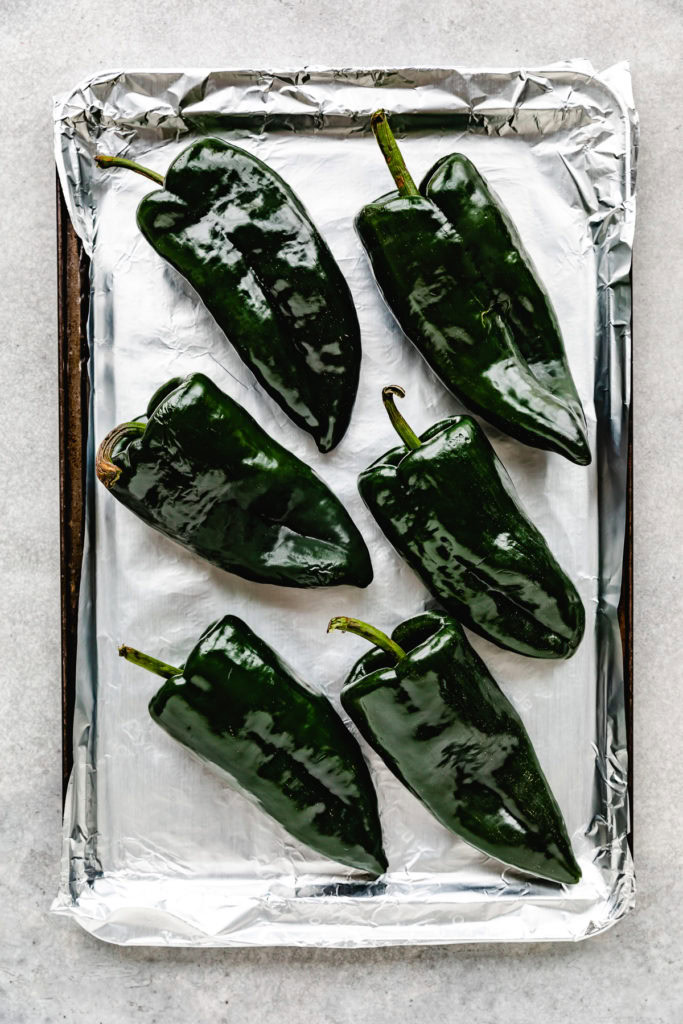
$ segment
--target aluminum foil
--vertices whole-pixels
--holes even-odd
[[[633,905],[634,874],[626,838],[629,820],[622,656],[617,621],[624,537],[627,431],[630,397],[631,258],[637,123],[626,64],[599,74],[583,60],[533,71],[448,69],[160,72],[121,71],[92,78],[55,102],[56,161],[73,223],[91,259],[89,338],[91,393],[87,486],[87,535],[82,574],[73,767],[65,810],[62,883],[53,907],[102,939],[123,944],[340,946],[584,938],[608,928]],[[508,208],[551,296],[586,413],[594,458],[589,469],[525,447],[486,427],[531,516],[580,590],[588,614],[585,640],[570,662],[554,663],[508,654],[472,635],[470,639],[521,714],[565,817],[584,878],[570,889],[526,877],[477,852],[442,828],[370,752],[391,870],[375,885],[314,854],[192,758],[151,721],[146,706],[158,682],[116,657],[123,641],[179,665],[206,625],[229,611],[242,617],[308,680],[336,700],[345,674],[366,646],[358,637],[324,634],[330,616],[351,613],[388,630],[429,603],[428,593],[385,541],[356,491],[357,473],[397,441],[379,400],[382,385],[401,382],[408,392],[401,409],[418,431],[460,409],[403,336],[381,300],[351,221],[360,207],[392,186],[369,127],[369,114],[380,105],[389,111],[416,180],[442,155],[461,149],[475,162]],[[135,208],[151,184],[128,171],[100,171],[92,160],[96,152],[122,154],[162,172],[194,137],[208,134],[234,141],[272,165],[298,193],[329,244],[352,290],[361,323],[364,353],[358,398],[349,431],[338,449],[324,457],[261,390],[189,287],[150,247],[136,228]],[[94,481],[93,448],[114,425],[142,413],[152,392],[167,378],[202,370],[257,417],[262,425],[318,471],[349,508],[370,546],[376,579],[366,591],[349,588],[305,592],[252,584],[212,568],[145,526]]]

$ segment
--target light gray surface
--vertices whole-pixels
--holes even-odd
[[[167,2],[15,3],[0,8],[0,97],[2,101],[2,244],[0,250],[3,398],[0,409],[2,691],[0,809],[0,1021],[15,1024],[88,1020],[95,1024],[118,1024],[137,1016],[147,1021],[344,1023],[362,1019],[370,1024],[430,1021],[525,1024],[534,1017],[548,1024],[618,1021],[636,1024],[678,1024],[683,1018],[681,898],[683,679],[680,650],[683,463],[680,444],[683,382],[680,112],[683,23],[678,0],[597,3],[485,2],[360,3],[208,1],[197,6]],[[612,932],[578,946],[465,947],[383,951],[149,951],[107,947],[46,912],[56,888],[59,855],[60,773],[58,503],[54,205],[50,97],[92,71],[114,66],[464,63],[531,64],[584,55],[600,68],[629,56],[642,128],[635,268],[636,552],[636,855],[639,889],[637,910]]]

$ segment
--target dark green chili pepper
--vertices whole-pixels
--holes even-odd
[[[521,318],[519,313],[532,289],[529,283],[530,268],[520,253],[519,291],[512,315],[510,301],[501,301],[502,292],[513,287],[512,263],[500,278],[490,271],[497,250],[491,235],[485,236],[485,258],[480,262],[475,217],[448,220],[455,204],[443,182],[449,167],[443,168],[425,183],[426,195],[421,195],[408,172],[382,110],[375,113],[371,122],[398,189],[363,208],[356,219],[357,230],[369,257],[380,290],[401,327],[445,385],[464,404],[502,430],[528,445],[557,452],[582,466],[591,462],[584,416],[570,376],[555,320],[540,342],[539,331],[548,329],[549,306],[543,314],[537,294],[533,317]],[[500,238],[497,256],[500,262],[510,258],[512,238]],[[467,228],[465,236],[460,233],[459,224]]]
[[[227,616],[204,631],[181,670],[126,646],[120,648],[121,657],[168,679],[150,701],[149,712],[156,723],[210,766],[223,772],[293,836],[327,858],[377,876],[386,870],[375,790],[360,748],[327,699],[304,683],[288,665],[238,617]]]
[[[351,584],[365,588],[372,579],[372,568],[367,547],[345,508],[314,471],[267,434],[246,411],[201,373],[171,380],[157,391],[148,404],[147,422],[124,423],[113,430],[101,444],[96,457],[96,475],[118,500],[151,526],[221,568],[255,582],[302,588]]]
[[[440,209],[458,233],[465,247],[475,256],[476,268],[488,285],[512,331],[517,346],[537,379],[571,408],[585,433],[585,417],[568,364],[560,327],[549,297],[509,215],[472,162],[462,154],[455,153],[437,162],[420,184],[420,192]]]
[[[542,535],[523,511],[513,484],[480,426],[469,416],[457,416],[438,422],[417,438],[394,405],[394,395],[404,396],[403,388],[391,386],[383,390],[383,401],[404,445],[388,451],[359,476],[359,492],[389,541],[445,609],[473,630],[502,647],[536,658],[565,658],[574,654],[585,628],[585,610],[576,589],[555,560]]]
[[[137,210],[138,226],[150,244],[188,280],[261,385],[295,423],[312,435],[321,452],[332,450],[346,432],[356,395],[361,355],[359,326],[350,290],[332,254],[297,196],[275,171],[253,155],[220,139],[206,138],[189,145],[171,164],[165,178],[128,160],[101,155],[96,158],[99,166],[123,166],[138,171],[164,187],[144,197]]]
[[[364,623],[344,617],[333,619],[328,628],[358,633],[377,645],[354,665],[341,694],[342,705],[368,743],[403,784],[450,830],[473,846],[507,864],[540,877],[571,885],[582,877],[561,815],[520,717],[465,638],[459,623],[444,614],[424,613],[401,623],[389,637]]]

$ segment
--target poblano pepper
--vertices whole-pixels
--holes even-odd
[[[320,477],[308,466],[268,435],[239,404],[224,393],[207,377],[198,373],[170,380],[155,393],[148,404],[146,423],[138,421],[118,425],[102,442],[96,456],[96,474],[114,497],[154,528],[219,567],[254,582],[301,588],[350,584],[365,588],[373,578],[368,548],[346,510]]]
[[[181,670],[124,645],[119,653],[130,661],[167,679],[149,703],[150,715],[161,728],[213,768],[217,768],[293,836],[326,857],[377,876],[386,870],[375,789],[359,746],[327,699],[309,687],[281,658],[238,617],[227,616],[204,631]]]
[[[342,705],[365,739],[398,778],[445,827],[476,848],[509,865],[541,877],[565,884],[576,884],[582,875],[574,856],[562,814],[545,777],[521,718],[464,636],[461,626],[452,618],[437,613],[423,613],[400,624],[389,637],[365,623],[343,617],[332,619],[328,628],[357,633],[377,645],[353,666],[341,694]]]
[[[438,207],[458,233],[464,245],[475,257],[476,269],[488,285],[513,334],[515,342],[535,377],[573,410],[577,421],[585,434],[585,418],[568,363],[559,324],[550,299],[509,215],[472,162],[462,154],[455,153],[438,161],[421,182],[420,192]]]
[[[331,252],[295,193],[271,167],[243,149],[213,137],[192,143],[173,162],[164,177],[125,159],[101,155],[96,158],[101,167],[121,166],[137,171],[164,187],[144,197],[137,210],[138,226],[149,243],[189,281],[238,353],[267,392],[296,424],[313,436],[320,450],[327,453],[342,439],[348,425],[356,395],[361,357],[359,325],[350,290]]]
[[[556,322],[549,325],[548,310],[542,315],[537,294],[534,316],[520,317],[530,291],[530,267],[503,231],[482,233],[483,259],[479,251],[478,221],[466,202],[475,207],[481,196],[457,197],[463,212],[456,218],[448,164],[428,176],[422,195],[410,176],[382,110],[373,115],[372,126],[398,188],[363,208],[355,222],[383,297],[405,333],[447,387],[465,405],[503,431],[528,445],[556,452],[583,466],[591,461],[584,416],[570,376]],[[516,267],[519,287],[514,306],[501,295],[513,291]],[[507,265],[500,277],[492,272],[496,259]]]
[[[408,563],[445,609],[474,631],[502,647],[536,658],[565,658],[572,655],[582,639],[586,614],[578,593],[549,550],[545,539],[523,511],[513,484],[481,428],[470,416],[456,416],[436,423],[418,438],[395,407],[394,395],[404,396],[403,388],[391,385],[382,391],[386,409],[404,444],[387,452],[358,477],[359,492],[391,544]]]

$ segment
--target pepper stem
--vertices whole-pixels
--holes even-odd
[[[114,167],[123,167],[134,171],[162,186],[164,185],[164,177],[156,172],[128,159],[104,154],[98,154],[94,157],[96,162],[101,168]]]
[[[371,117],[371,126],[376,139],[401,196],[420,196],[419,191],[407,167],[387,119],[386,112],[381,109],[374,112]]]
[[[121,424],[108,433],[98,448],[95,459],[95,469],[97,478],[108,488],[114,485],[123,471],[111,461],[113,451],[120,438],[127,434],[142,434],[146,428],[146,424],[139,422],[134,421]]]
[[[395,395],[401,398],[405,398],[405,390],[399,385],[390,385],[382,389],[382,398],[384,405],[392,424],[403,442],[411,451],[420,447],[422,442],[406,421],[395,405],[394,400]]]
[[[387,635],[376,628],[357,619],[343,616],[330,619],[327,629],[328,633],[337,630],[344,632],[349,632],[362,637],[374,645],[391,654],[398,660],[406,657],[406,652]]]
[[[134,648],[123,645],[119,647],[119,655],[135,665],[148,671],[167,679],[182,674],[182,670],[144,653]]]

